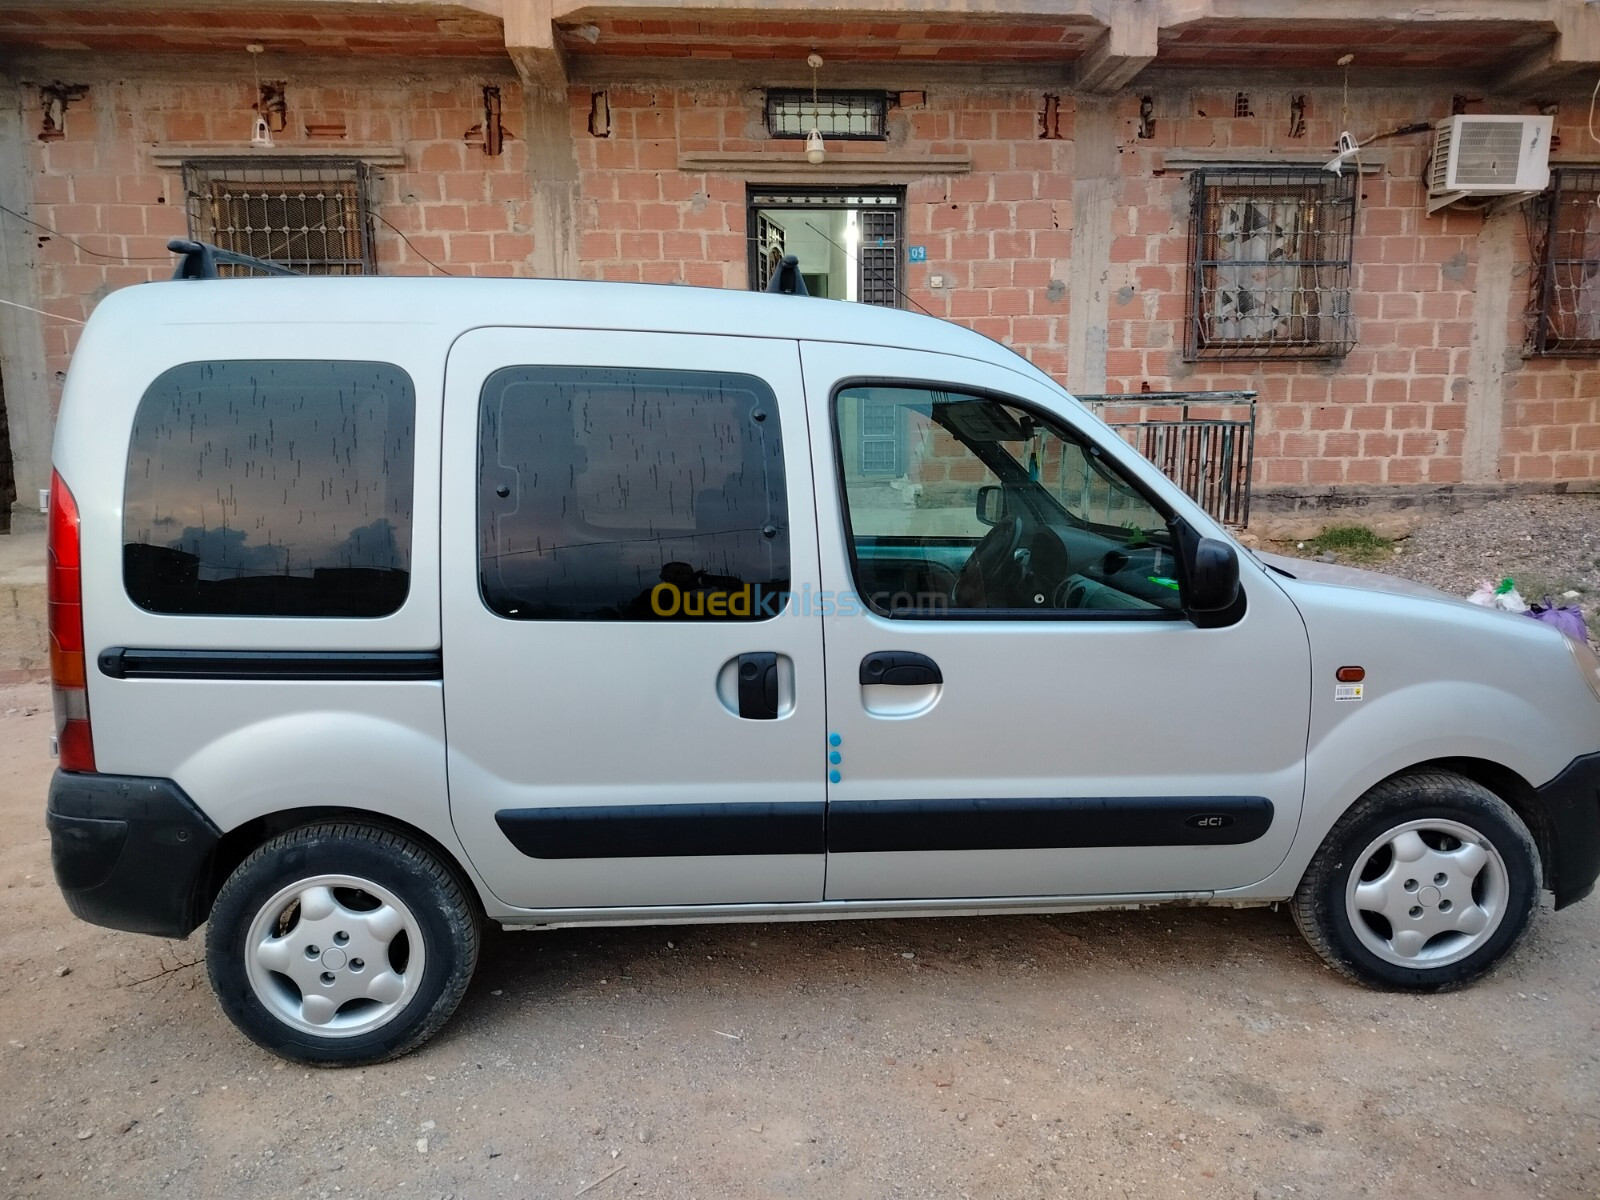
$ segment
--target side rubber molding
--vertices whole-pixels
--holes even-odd
[[[1550,836],[1550,861],[1547,865],[1548,883],[1554,895],[1554,908],[1559,909],[1583,899],[1591,893],[1600,874],[1600,752],[1578,757],[1557,776],[1535,791],[1547,817]]]
[[[46,817],[51,836],[53,870],[70,910],[80,919],[110,928],[173,938],[184,938],[203,921],[201,888],[212,852],[222,834],[172,780],[56,771],[51,782]]]
[[[1199,797],[905,799],[829,802],[827,836],[829,853],[1036,849],[1245,844],[1264,835],[1270,828],[1275,807],[1265,797]]]
[[[503,834],[520,852],[532,858],[557,859],[822,854],[824,849],[824,806],[820,803],[732,803],[710,804],[595,806],[500,810],[494,817]]]

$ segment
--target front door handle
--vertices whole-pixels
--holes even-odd
[[[775,720],[779,714],[778,655],[771,651],[740,654],[737,664],[737,687],[739,715],[742,719]]]
[[[943,684],[942,672],[935,661],[923,654],[905,651],[884,651],[867,655],[860,664],[859,682],[863,685],[923,686]]]

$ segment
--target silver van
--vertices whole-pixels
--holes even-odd
[[[558,281],[200,278],[128,288],[104,299],[81,337],[59,414],[50,523],[50,619],[59,758],[47,805],[57,880],[76,915],[113,928],[184,938],[205,921],[208,971],[223,1011],[256,1043],[306,1064],[367,1064],[407,1053],[442,1027],[469,986],[484,921],[515,927],[1036,912],[1165,904],[1288,904],[1314,950],[1343,975],[1380,987],[1432,990],[1465,984],[1497,962],[1523,935],[1541,888],[1561,907],[1587,896],[1600,870],[1600,658],[1550,627],[1382,576],[1249,553],[1051,379],[992,340],[932,318],[847,303],[695,289]]]

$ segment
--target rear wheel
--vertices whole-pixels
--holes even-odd
[[[1509,807],[1485,787],[1450,772],[1430,772],[1395,778],[1377,786],[1335,825],[1316,855],[1295,896],[1292,911],[1301,932],[1326,962],[1347,976],[1372,986],[1423,991],[1460,987],[1483,974],[1514,946],[1526,930],[1542,879],[1538,853],[1527,827]]]
[[[475,911],[456,876],[428,850],[393,832],[360,825],[323,824],[290,831],[262,845],[227,879],[213,908],[207,934],[208,973],[222,1009],[247,1036],[268,1050],[298,1062],[322,1066],[367,1064],[397,1057],[422,1044],[444,1024],[460,1002],[477,961],[479,934]]]

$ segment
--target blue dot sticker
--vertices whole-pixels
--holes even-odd
[[[829,762],[835,765],[837,765],[842,762],[842,755],[837,751],[832,751],[829,755]]]
[[[841,772],[835,769],[830,771],[828,776],[831,783],[840,783],[842,778]]]
[[[829,745],[835,747],[836,747],[842,744],[842,737],[837,733],[830,733],[828,739]]]

